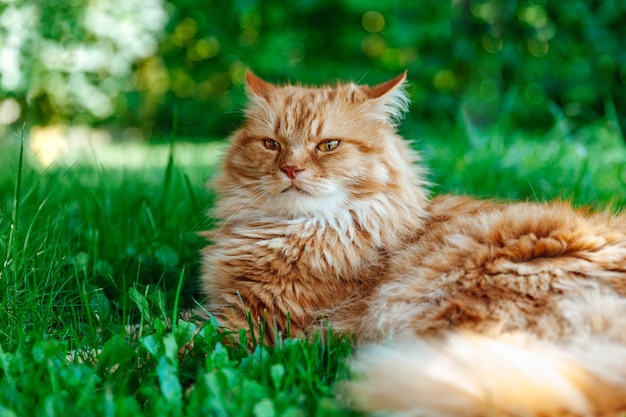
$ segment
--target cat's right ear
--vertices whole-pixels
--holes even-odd
[[[275,88],[275,86],[263,80],[257,76],[249,70],[247,70],[245,75],[246,85],[249,93],[261,98],[267,100],[270,94]]]

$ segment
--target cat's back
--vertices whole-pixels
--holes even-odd
[[[509,271],[524,275],[544,270],[543,266],[549,266],[551,270],[580,259],[579,272],[625,270],[624,248],[626,248],[626,216],[605,211],[594,212],[587,209],[576,209],[564,202],[541,204],[525,202],[521,203],[501,203],[456,196],[442,196],[432,200],[428,208],[430,221],[414,244],[407,248],[407,254],[421,253],[419,262],[413,264],[424,264],[430,267],[437,267],[438,253],[447,256],[442,262],[452,268],[462,267],[468,269],[483,268],[490,273]]]
[[[500,330],[530,330],[541,336],[558,339],[570,331],[573,324],[566,310],[568,303],[583,304],[595,296],[626,297],[626,217],[603,212],[595,213],[574,209],[566,203],[539,204],[527,203],[505,204],[462,197],[443,196],[433,200],[428,207],[429,221],[421,234],[392,257],[387,280],[371,298],[369,311],[378,323],[368,336],[375,338],[390,334],[415,333],[425,336],[442,334],[446,330],[463,328],[485,332],[496,327]]]

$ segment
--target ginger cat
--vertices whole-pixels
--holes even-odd
[[[265,337],[269,344],[282,335],[312,332],[325,319],[336,332],[354,335],[361,348],[353,365],[357,378],[347,386],[356,408],[406,416],[609,416],[626,410],[626,217],[578,210],[560,202],[546,205],[526,203],[503,204],[452,196],[429,199],[420,158],[396,132],[396,126],[409,102],[403,88],[405,74],[374,87],[345,84],[315,88],[271,85],[248,71],[246,78],[250,101],[244,126],[235,133],[215,186],[220,196],[213,214],[223,220],[217,229],[207,234],[214,243],[204,250],[202,281],[210,312],[227,328],[248,330],[247,313],[260,325],[266,318]]]

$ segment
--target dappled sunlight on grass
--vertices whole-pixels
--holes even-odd
[[[171,145],[167,144],[150,145],[139,143],[111,143],[97,147],[90,153],[84,153],[78,160],[61,160],[56,163],[67,164],[81,163],[101,165],[107,167],[114,167],[138,169],[165,166],[168,161],[169,155],[172,150]],[[197,143],[181,142],[174,143],[173,148],[174,161],[177,166],[189,167],[214,166],[220,161],[227,142],[220,142]]]
[[[221,158],[223,151],[227,145],[227,141],[214,141],[198,143],[184,142],[174,142],[173,149],[171,144],[160,144],[152,145],[141,142],[116,142],[109,140],[100,140],[87,137],[80,141],[59,137],[53,137],[46,140],[39,139],[35,140],[31,139],[29,147],[33,157],[44,166],[52,165],[67,166],[78,164],[99,165],[105,167],[138,169],[165,166],[168,162],[169,155],[173,151],[174,161],[177,166],[196,167],[204,166],[208,167],[216,165]]]

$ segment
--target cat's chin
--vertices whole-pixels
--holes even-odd
[[[331,217],[345,205],[345,197],[337,195],[330,197],[315,195],[302,188],[292,185],[281,192],[269,206],[271,207],[268,214],[289,219],[302,218],[326,218]]]

